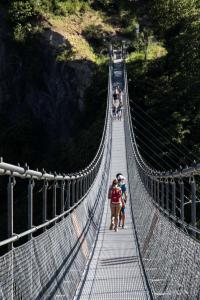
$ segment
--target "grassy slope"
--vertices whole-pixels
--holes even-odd
[[[52,30],[62,35],[70,44],[72,46],[73,52],[71,59],[85,59],[90,60],[94,62],[98,62],[98,56],[96,55],[94,50],[84,35],[84,31],[91,26],[101,27],[106,34],[112,35],[115,33],[115,29],[110,25],[106,22],[106,17],[102,13],[93,10],[89,10],[80,15],[71,15],[64,17],[57,17],[53,15],[49,16],[49,21],[52,26]]]

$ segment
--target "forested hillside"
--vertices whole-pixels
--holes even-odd
[[[103,56],[100,52],[101,40],[113,32],[112,26],[106,24],[102,16],[85,2],[81,1],[55,1],[45,0],[37,1],[27,0],[25,1],[5,1],[0,4],[0,93],[0,154],[7,162],[23,164],[27,161],[31,168],[44,168],[50,171],[55,170],[69,172],[83,168],[90,162],[98,147],[104,121],[107,90],[107,56]],[[96,30],[96,26],[101,28],[100,37],[92,40],[94,35],[92,30]],[[94,82],[98,82],[98,89],[94,87]],[[93,114],[98,102],[99,109]],[[105,46],[107,54],[107,43]],[[83,143],[86,139],[88,143]]]
[[[200,103],[199,98],[200,76],[200,33],[199,0],[157,0],[136,1],[92,0],[88,1],[70,0],[24,0],[1,1],[0,36],[0,118],[0,152],[6,161],[23,163],[26,161],[34,167],[74,171],[85,166],[92,158],[98,146],[105,113],[107,70],[107,50],[109,42],[125,40],[128,46],[128,69],[130,97],[133,101],[132,110],[139,145],[143,154],[149,163],[160,169],[176,168],[180,165],[190,164],[200,157],[199,131],[200,127]]]
[[[195,160],[199,160],[200,156],[200,141],[199,137],[200,127],[200,97],[199,93],[200,87],[200,17],[199,1],[193,0],[177,0],[173,1],[167,0],[149,0],[144,2],[141,9],[141,2],[136,5],[137,16],[141,26],[145,42],[142,49],[137,49],[138,54],[130,59],[129,73],[131,80],[129,85],[130,97],[134,100],[133,113],[135,120],[134,124],[136,128],[138,141],[144,156],[153,166],[159,169],[167,169],[183,167],[187,164],[191,164]],[[160,43],[166,50],[165,56],[158,51],[156,55],[152,55],[152,51]],[[146,59],[140,55],[148,49],[148,55]]]

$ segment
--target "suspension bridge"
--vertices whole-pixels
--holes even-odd
[[[0,300],[7,300],[18,299],[22,300],[37,299],[83,299],[200,299],[200,246],[199,242],[200,232],[197,226],[197,179],[200,173],[200,164],[195,164],[182,170],[166,172],[160,172],[149,167],[141,155],[136,140],[132,124],[130,111],[124,49],[118,50],[110,49],[110,57],[108,87],[107,108],[102,139],[95,157],[87,168],[78,173],[66,175],[50,174],[44,171],[32,170],[27,166],[23,167],[12,165],[0,160],[0,180],[6,179],[7,214],[7,238],[0,241],[0,246],[7,249],[0,257]],[[110,220],[110,210],[108,198],[108,190],[112,180],[119,171],[126,177],[128,192],[126,229],[120,228],[118,232],[109,230]],[[27,194],[27,230],[18,234],[14,232],[13,219],[15,191],[18,185]],[[115,85],[119,85],[123,95],[123,116],[121,121],[112,119],[112,100]],[[41,206],[42,219],[39,225],[34,225],[34,200],[38,195],[38,186],[40,186]],[[185,204],[190,203],[191,211],[189,221],[185,216]],[[51,218],[48,217],[47,210],[51,206]]]

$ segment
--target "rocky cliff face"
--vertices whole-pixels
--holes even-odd
[[[0,154],[7,161],[16,163],[18,161],[29,161],[34,165],[37,161],[39,155],[41,164],[52,155],[56,143],[66,139],[79,129],[79,121],[84,111],[84,92],[90,85],[94,68],[92,62],[84,60],[67,61],[65,60],[60,61],[56,59],[61,47],[65,46],[65,40],[58,33],[54,33],[57,39],[56,45],[42,33],[32,34],[22,43],[13,42],[9,33],[9,29],[5,28],[5,24],[1,20],[0,43],[0,150]]]

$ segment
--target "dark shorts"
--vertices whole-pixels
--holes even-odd
[[[121,209],[121,213],[124,214],[125,214],[125,207],[122,207]]]

